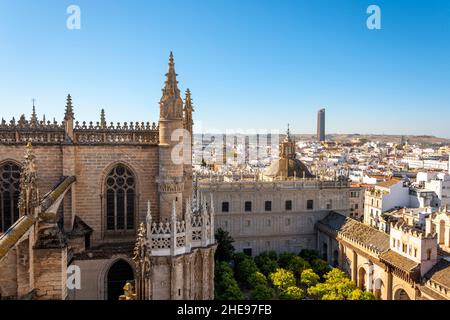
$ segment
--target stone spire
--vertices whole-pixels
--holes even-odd
[[[106,128],[107,123],[106,122],[105,112],[104,109],[101,109],[100,122],[100,126],[102,129]]]
[[[189,89],[187,89],[185,93],[185,100],[183,112],[184,113],[183,124],[184,129],[185,129],[190,133],[191,137],[191,146],[193,143],[193,119],[192,114],[194,110],[192,104],[191,93]]]
[[[73,130],[74,124],[74,114],[73,110],[72,99],[70,94],[68,94],[66,101],[66,107],[64,121],[64,125],[66,137],[65,140],[69,142],[74,140],[74,134]]]
[[[32,147],[31,143],[28,143],[25,154],[20,179],[20,196],[18,205],[19,207],[20,216],[26,215],[30,215],[34,214],[34,210],[38,205],[38,199],[37,176],[35,162],[35,156]]]
[[[32,113],[31,117],[30,124],[35,125],[39,122],[38,121],[35,107],[35,100],[33,99]]]
[[[183,121],[183,128],[187,130],[189,132],[191,141],[191,154],[192,152],[192,147],[194,143],[194,132],[193,128],[194,122],[192,118],[192,113],[194,109],[192,105],[191,92],[189,89],[186,89],[186,97],[184,101],[184,105],[183,114],[184,114]],[[191,162],[187,165],[191,166]]]
[[[72,120],[74,119],[74,115],[72,103],[72,99],[70,94],[68,94],[66,101],[65,117],[64,118],[65,121]]]
[[[160,102],[160,119],[177,119],[182,118],[182,114],[183,104],[178,87],[178,82],[176,79],[177,75],[175,71],[173,54],[170,52],[168,67],[168,71],[166,74],[166,78],[164,87],[162,90],[163,93]]]

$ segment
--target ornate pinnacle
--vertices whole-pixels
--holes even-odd
[[[106,121],[105,113],[104,109],[101,109],[100,122],[100,126],[101,128],[105,128],[107,124]]]
[[[148,276],[150,269],[150,261],[149,254],[148,249],[149,251],[148,243],[146,237],[147,231],[144,223],[141,221],[138,231],[136,242],[134,249],[134,253],[133,260],[135,263],[137,279],[139,280],[143,280]]]
[[[176,204],[175,200],[173,200],[172,211],[171,219],[173,224],[173,228],[176,228],[175,224],[176,220]]]
[[[163,97],[168,96],[179,96],[178,82],[176,79],[177,73],[176,75],[174,60],[172,50],[170,53],[168,67],[168,72],[166,73],[166,77],[165,86],[163,89]]]
[[[150,239],[151,237],[152,221],[151,208],[151,204],[149,200],[147,203],[147,213],[146,217],[147,233],[147,238]]]
[[[36,112],[34,103],[34,99],[33,100],[32,112],[31,119],[30,123],[33,124],[37,124],[38,121]]]
[[[185,110],[194,111],[192,104],[191,93],[189,88],[187,88],[185,94]]]
[[[171,51],[169,58],[168,71],[166,74],[166,78],[164,87],[162,90],[163,94],[160,100],[160,117],[166,119],[181,118],[182,116],[183,102],[180,96],[180,92],[178,88],[178,82],[176,79],[177,75],[175,71],[173,55]]]
[[[35,162],[35,155],[34,155],[31,143],[29,142],[27,145],[23,163],[22,168],[20,179],[20,196],[18,205],[21,216],[34,214],[34,209],[38,206],[38,202],[37,177]]]
[[[74,115],[72,103],[72,99],[70,94],[68,94],[66,101],[65,117],[64,118],[65,121],[72,120],[74,119]]]

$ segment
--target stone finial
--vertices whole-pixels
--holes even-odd
[[[172,212],[171,217],[172,223],[175,223],[176,221],[176,204],[175,200],[173,200],[172,207]],[[175,227],[175,225],[172,226]]]
[[[102,129],[106,128],[107,124],[106,120],[105,113],[104,109],[101,109],[100,122],[100,126]]]
[[[19,126],[25,126],[26,122],[26,119],[24,114],[23,113],[20,117],[18,122]]]
[[[189,89],[187,89],[185,93],[185,101],[183,111],[184,116],[183,119],[183,126],[191,135],[191,145],[193,142],[192,136],[193,132],[193,119],[192,114],[194,110],[192,104],[191,93]]]
[[[35,157],[31,143],[28,143],[26,149],[20,177],[20,194],[18,206],[19,206],[19,211],[21,216],[26,215],[34,215],[34,210],[39,204],[38,196],[37,179],[37,175],[35,161]]]
[[[189,88],[187,88],[185,92],[185,110],[190,110],[191,112],[194,111],[192,102],[191,93]]]
[[[74,141],[74,128],[73,130],[74,124],[74,114],[73,110],[72,99],[70,94],[68,94],[66,103],[66,107],[64,120],[65,138],[66,141]]]
[[[147,213],[146,217],[147,233],[147,238],[150,239],[151,237],[152,220],[151,209],[151,203],[149,200],[147,203]]]
[[[73,110],[72,99],[70,94],[69,93],[66,100],[66,104],[65,115],[64,120],[66,121],[70,120],[74,120],[74,114]]]
[[[30,122],[32,125],[36,125],[38,122],[35,106],[34,102],[34,98],[33,100],[32,113],[31,117]]]

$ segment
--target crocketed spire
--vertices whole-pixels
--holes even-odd
[[[101,109],[100,122],[100,126],[101,128],[105,128],[107,124],[106,125],[106,120],[105,113],[104,109]]]
[[[74,115],[72,103],[72,99],[70,94],[68,94],[66,102],[66,107],[64,120],[66,121],[75,119],[74,118]]]
[[[166,78],[164,87],[162,90],[163,93],[160,102],[160,118],[165,119],[171,119],[182,118],[183,104],[178,87],[178,82],[176,79],[177,75],[175,71],[175,66],[174,61],[173,54],[174,53],[170,52],[168,67],[168,71],[166,74]]]
[[[191,94],[190,90],[188,88],[185,93],[185,100],[183,112],[184,112],[184,119],[183,123],[184,129],[188,130],[191,134],[192,135],[193,120],[192,113],[194,111],[192,103]]]
[[[33,99],[32,113],[30,121],[31,125],[36,125],[38,122],[35,106],[35,100]]]

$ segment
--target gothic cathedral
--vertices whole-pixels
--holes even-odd
[[[60,123],[55,120],[38,119],[34,105],[30,120],[23,115],[8,122],[1,120],[0,131],[0,299],[120,299],[126,283],[132,284],[138,299],[214,299],[214,207],[207,204],[214,202],[201,196],[193,182],[192,159],[193,110],[190,90],[186,90],[184,102],[181,97],[172,53],[170,53],[168,70],[160,102],[159,124],[139,122],[107,124],[104,109],[97,123],[76,122],[71,95],[67,97],[64,120]]]

